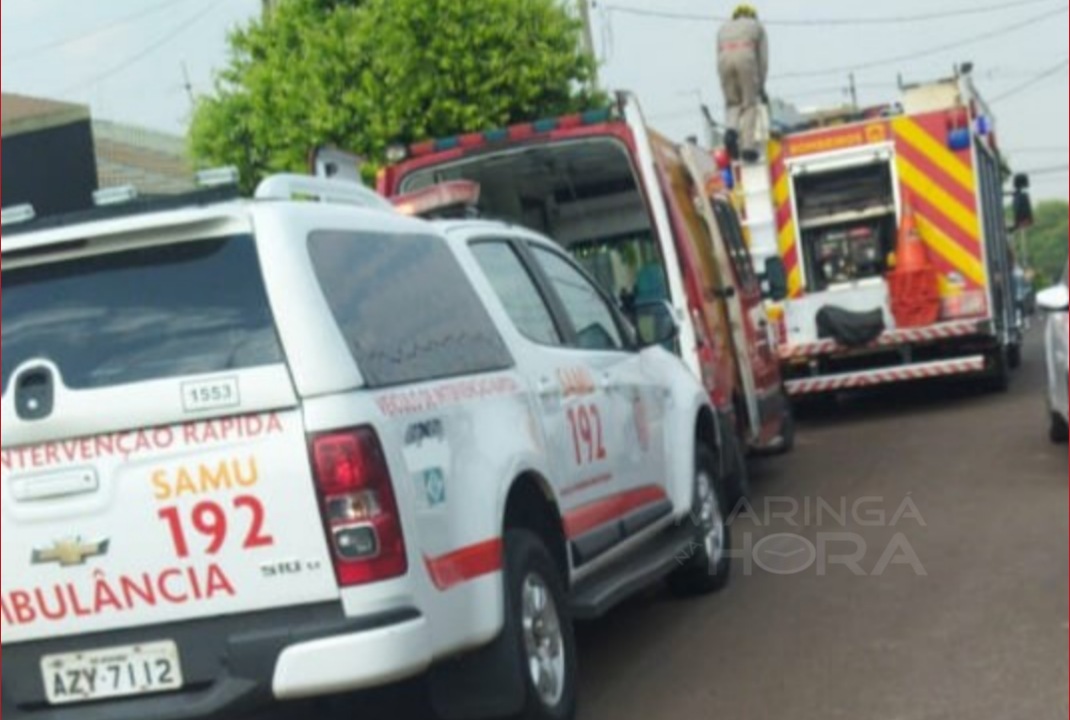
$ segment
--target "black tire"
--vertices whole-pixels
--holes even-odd
[[[506,632],[515,634],[516,645],[521,654],[520,665],[524,679],[525,697],[524,708],[513,720],[574,720],[577,714],[578,696],[578,654],[565,586],[561,573],[544,543],[534,534],[525,530],[514,530],[506,533],[505,543],[507,610]],[[533,657],[540,645],[548,653],[559,651],[563,666],[552,692],[544,693],[536,683]],[[531,609],[525,609],[529,581],[533,581],[545,589],[545,600],[553,609],[555,618],[544,616],[541,631],[537,623],[530,623]],[[556,659],[546,659],[552,670]],[[553,694],[557,700],[550,702],[546,694]],[[551,625],[556,618],[556,628]]]
[[[738,430],[735,423],[723,422],[721,427],[722,435],[722,454],[724,465],[722,471],[716,475],[720,480],[720,484],[723,503],[729,512],[750,495],[750,474],[745,442],[742,438],[743,429]],[[707,450],[711,457],[715,456]]]
[[[1011,366],[1008,347],[1002,345],[989,352],[986,357],[985,384],[986,389],[994,393],[1005,393],[1009,391],[1011,383]]]
[[[700,446],[696,453],[694,508],[687,522],[693,523],[695,530],[694,540],[686,557],[681,557],[681,567],[668,578],[669,589],[675,594],[682,597],[705,596],[722,590],[728,585],[731,575],[731,531],[726,521],[727,513],[723,489],[717,479],[718,462],[709,448]],[[721,534],[720,545],[721,551],[719,559],[715,562],[708,542],[718,522]],[[711,519],[704,510],[705,503],[712,498],[717,511],[717,517]]]
[[[780,433],[780,440],[774,450],[773,455],[780,456],[789,454],[793,452],[795,448],[797,431],[794,410],[785,392],[784,398],[785,408],[783,414]]]
[[[1013,344],[1007,350],[1008,365],[1011,370],[1020,370],[1023,364],[1023,352],[1021,344]]]
[[[1067,422],[1059,413],[1051,412],[1050,437],[1051,442],[1056,445],[1067,445],[1070,441],[1070,427]]]
[[[750,474],[748,460],[741,440],[731,435],[726,450],[730,461],[729,470],[729,476],[726,483],[730,491],[725,499],[728,511],[732,510],[741,502],[749,497],[750,491]]]

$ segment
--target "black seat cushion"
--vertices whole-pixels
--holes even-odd
[[[817,318],[817,327],[820,339],[832,339],[847,347],[860,347],[868,345],[878,339],[884,332],[886,328],[882,311],[879,309],[868,312],[854,312],[832,306],[826,306],[819,311]]]

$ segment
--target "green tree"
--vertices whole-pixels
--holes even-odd
[[[1038,273],[1037,281],[1039,285],[1046,286],[1062,275],[1066,267],[1070,237],[1070,204],[1063,201],[1045,201],[1038,204],[1035,210],[1035,226],[1027,231],[1026,240],[1030,264]]]
[[[595,61],[581,51],[581,26],[556,0],[282,0],[271,14],[231,34],[229,65],[219,74],[214,94],[200,101],[190,130],[192,153],[200,166],[236,165],[249,186],[269,172],[305,170],[311,149],[330,143],[380,163],[388,146],[571,112],[604,101],[591,89]]]

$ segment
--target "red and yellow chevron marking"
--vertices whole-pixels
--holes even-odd
[[[791,202],[790,177],[787,171],[783,147],[778,141],[770,144],[769,153],[773,191],[773,199],[776,213],[779,253],[784,263],[788,278],[789,298],[796,298],[802,295],[802,274],[799,251],[797,241],[796,223]]]
[[[963,290],[985,289],[988,277],[983,264],[982,234],[976,196],[976,177],[970,150],[956,152],[948,148],[946,117],[942,112],[933,115],[897,118],[892,123],[897,152],[897,168],[902,188],[914,205],[922,237],[929,248],[932,261],[942,277],[941,293],[944,298],[959,294]],[[962,288],[947,282],[952,273],[963,277],[967,287]]]

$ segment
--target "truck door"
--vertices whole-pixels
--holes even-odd
[[[759,283],[743,240],[740,226],[733,210],[722,202],[713,199],[705,192],[706,180],[717,172],[711,157],[694,145],[685,145],[680,150],[695,187],[703,190],[695,192],[694,203],[710,230],[709,234],[718,275],[717,279],[729,318],[732,341],[739,369],[752,441],[759,439],[762,433],[763,419],[761,397],[770,392],[769,383],[775,381],[777,370]]]
[[[743,329],[746,336],[747,350],[750,357],[760,404],[767,396],[779,392],[781,381],[778,357],[767,314],[760,281],[753,264],[753,260],[745,240],[739,218],[735,210],[724,200],[714,200],[712,204],[719,223],[718,228],[720,236],[726,244],[731,261],[731,271],[735,278],[736,296],[728,301],[738,306],[737,310],[743,318]]]
[[[530,379],[536,398],[536,406],[552,462],[556,489],[565,517],[565,528],[576,566],[594,566],[617,545],[672,513],[662,469],[666,462],[662,443],[643,442],[646,437],[661,437],[665,409],[649,403],[643,406],[651,423],[641,428],[637,420],[637,403],[642,399],[641,356],[628,347],[618,316],[601,292],[567,257],[540,244],[530,244],[523,237],[479,239],[471,244],[472,253],[527,347],[517,355],[519,371]],[[649,427],[649,436],[639,432]]]

